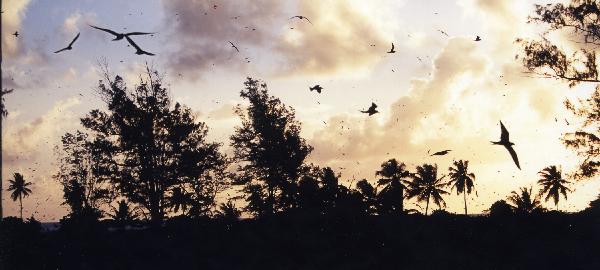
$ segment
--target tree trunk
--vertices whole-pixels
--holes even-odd
[[[427,217],[428,213],[429,199],[429,197],[428,197],[426,205],[426,212],[425,214]]]
[[[403,195],[404,189],[402,185],[400,183],[400,198],[399,213],[402,214],[404,213],[403,206],[403,199],[404,199]]]
[[[23,219],[23,211],[22,198],[22,194],[19,194],[20,210],[20,215],[22,221]]]
[[[469,215],[467,213],[467,209],[466,194],[466,190],[463,190],[464,200],[465,216]]]

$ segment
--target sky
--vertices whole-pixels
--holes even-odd
[[[562,134],[574,131],[580,121],[564,109],[563,101],[587,95],[595,85],[581,85],[571,89],[563,82],[526,73],[519,59],[520,45],[514,42],[517,38],[538,39],[543,28],[526,23],[534,4],[549,1],[495,0],[425,0],[421,1],[383,0],[372,1],[350,0],[264,0],[246,1],[224,0],[131,0],[75,1],[5,0],[2,4],[2,78],[4,86],[16,90],[5,98],[9,114],[3,124],[3,180],[5,189],[13,172],[21,172],[33,185],[33,194],[24,200],[24,216],[34,216],[41,221],[56,221],[68,212],[62,201],[62,189],[52,177],[57,168],[55,148],[63,134],[82,128],[78,120],[92,109],[106,108],[94,90],[102,76],[100,65],[105,63],[113,75],[121,75],[132,87],[146,64],[160,71],[168,83],[173,99],[192,108],[199,120],[208,123],[210,140],[223,143],[223,152],[231,153],[228,139],[239,121],[232,108],[243,101],[238,95],[247,76],[267,82],[270,93],[295,109],[297,118],[302,124],[302,135],[314,149],[307,162],[331,167],[342,175],[342,183],[350,185],[364,178],[376,184],[375,172],[384,161],[394,158],[407,164],[409,170],[425,163],[437,163],[441,175],[446,173],[453,160],[470,160],[470,168],[476,175],[476,194],[469,195],[469,212],[479,213],[520,187],[536,186],[539,171],[548,165],[558,165],[566,173],[572,171],[579,159],[561,143]],[[560,209],[571,211],[582,210],[600,192],[600,180],[592,179],[574,183],[568,200],[559,202]],[[89,24],[120,31],[155,32],[152,36],[137,36],[133,38],[138,45],[156,56],[136,55],[124,40],[114,42],[109,34],[90,28]],[[489,142],[500,138],[500,119],[508,129],[523,170],[517,169],[506,150]],[[463,212],[462,197],[454,193],[445,197],[450,212]],[[567,51],[573,49],[573,38],[563,33],[549,37]],[[18,203],[11,202],[6,191],[3,196],[4,215],[18,215]],[[380,113],[369,117],[358,112],[367,108],[372,102],[378,104]],[[71,50],[57,54],[53,52],[67,45],[78,33],[82,34]],[[448,156],[430,157],[427,152],[452,149]],[[324,88],[320,95],[307,89],[316,83]],[[289,18],[296,15],[306,16],[310,21]],[[409,201],[406,207],[419,209],[415,202]],[[387,54],[393,42],[397,53]],[[239,52],[230,46],[229,40],[239,48]]]

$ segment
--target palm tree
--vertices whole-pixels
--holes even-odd
[[[450,179],[448,183],[450,185],[452,185],[452,190],[456,188],[457,195],[461,193],[463,194],[464,202],[465,215],[467,215],[467,194],[470,194],[474,188],[474,184],[475,176],[473,173],[469,173],[468,169],[469,161],[458,160],[460,161],[453,161],[454,167],[449,167],[449,175]]]
[[[541,205],[541,203],[538,196],[532,197],[532,189],[531,187],[528,189],[523,186],[520,190],[520,194],[514,191],[510,193],[512,194],[508,197],[508,201],[512,204],[512,206],[518,214],[529,214],[533,213],[537,211],[542,211],[545,209]]]
[[[19,198],[20,208],[20,216],[22,220],[23,214],[23,209],[22,200],[23,196],[28,196],[33,192],[27,187],[33,184],[30,182],[26,182],[22,174],[18,173],[14,173],[13,180],[9,180],[9,184],[8,191],[12,191],[11,196],[12,200],[15,201]]]
[[[545,201],[547,202],[551,197],[554,202],[558,211],[558,204],[561,193],[564,197],[566,201],[567,197],[567,192],[572,192],[566,185],[570,184],[570,182],[562,178],[562,172],[557,167],[553,165],[545,168],[538,173],[541,177],[538,182],[542,187],[540,190],[540,195],[546,194]]]
[[[408,183],[407,198],[411,198],[416,197],[418,202],[426,201],[426,210],[425,214],[427,216],[430,198],[439,207],[446,206],[445,202],[441,196],[450,193],[442,189],[448,184],[442,182],[444,177],[437,179],[437,165],[425,164],[416,168],[417,172],[411,175],[412,181]]]
[[[383,186],[384,188],[380,191],[378,195],[382,208],[384,208],[388,211],[399,213],[403,213],[403,202],[405,185],[408,181],[404,179],[410,176],[410,172],[406,170],[406,166],[404,163],[400,163],[395,159],[391,159],[381,164],[381,170],[376,172],[376,176],[381,176],[382,178],[378,180],[377,187]]]
[[[189,205],[191,199],[189,194],[181,187],[177,187],[173,189],[171,197],[169,199],[169,203],[168,203],[171,209],[173,209],[175,213],[179,211],[180,207],[184,215],[185,215]]]

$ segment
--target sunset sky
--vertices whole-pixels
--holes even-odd
[[[94,108],[106,108],[94,91],[102,75],[98,63],[106,61],[112,73],[121,75],[133,86],[146,63],[164,74],[174,99],[192,108],[210,128],[209,139],[224,143],[222,150],[231,154],[228,138],[239,121],[232,108],[242,102],[239,93],[247,76],[266,81],[271,93],[294,108],[303,128],[302,135],[315,148],[308,161],[321,166],[330,166],[340,173],[345,184],[364,178],[375,184],[375,173],[381,163],[391,158],[405,162],[410,170],[424,163],[437,163],[441,174],[446,174],[452,160],[467,159],[476,177],[477,196],[469,195],[470,212],[479,213],[520,187],[536,186],[537,172],[549,165],[557,165],[569,173],[577,162],[576,155],[561,144],[562,133],[573,131],[579,121],[563,108],[563,100],[586,95],[596,85],[583,85],[570,89],[565,82],[542,78],[526,73],[516,55],[520,53],[516,38],[539,38],[542,28],[527,23],[527,16],[533,14],[533,5],[544,1],[459,0],[455,1],[363,0],[246,0],[129,0],[76,1],[4,0],[2,10],[3,84],[16,90],[5,98],[9,114],[3,125],[3,188],[16,171],[33,183],[33,195],[24,200],[24,215],[47,221],[57,220],[68,212],[62,204],[62,190],[52,176],[56,171],[54,148],[64,133],[81,129],[78,119]],[[600,180],[592,179],[573,184],[575,192],[559,204],[560,209],[575,211],[583,209],[600,192]],[[89,24],[121,31],[157,32],[152,36],[134,36],[136,44],[157,56],[137,56],[125,40],[113,41],[109,34],[90,28]],[[523,169],[518,171],[505,148],[489,144],[500,137],[499,119],[508,128]],[[462,212],[462,197],[453,193],[445,198],[450,212]],[[6,191],[3,197],[4,215],[18,215],[18,203],[11,202]],[[557,34],[549,37],[568,50],[572,48],[574,36]],[[358,111],[367,108],[372,102],[378,103],[380,113],[370,117]],[[81,35],[71,50],[57,54],[52,52],[66,46],[79,31]],[[444,157],[429,157],[427,151],[453,150]],[[319,83],[324,89],[322,94],[308,91],[308,87]],[[295,15],[307,16],[312,23],[289,18]],[[393,42],[398,53],[386,54]],[[227,41],[235,43],[241,52],[236,52]],[[417,208],[411,200],[407,208]],[[9,35],[19,31],[19,38]],[[478,34],[483,41],[473,41]],[[555,208],[549,201],[545,206]]]

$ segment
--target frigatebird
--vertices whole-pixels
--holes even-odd
[[[519,169],[521,169],[519,163],[517,155],[515,151],[512,146],[515,144],[509,141],[509,133],[501,121],[500,120],[501,130],[501,134],[500,141],[497,142],[491,141],[492,144],[497,145],[501,145],[505,147],[507,149],[511,156],[514,162]]]

